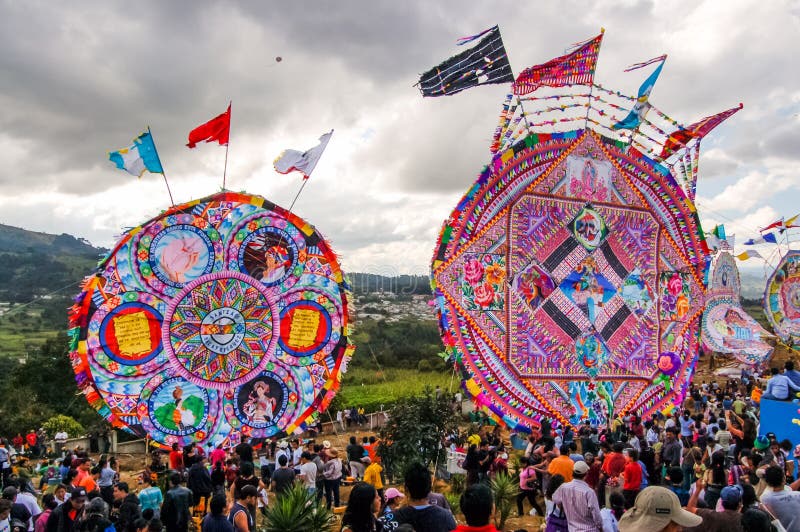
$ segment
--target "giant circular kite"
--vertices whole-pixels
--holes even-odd
[[[717,252],[712,264],[711,282],[706,299],[706,305],[701,324],[701,339],[704,350],[730,355],[738,362],[753,366],[762,365],[771,355],[774,348],[765,341],[770,334],[742,308],[740,298],[740,275],[734,258],[727,247]]]
[[[125,234],[100,265],[96,274],[87,278],[70,314],[71,357],[78,383],[91,405],[113,425],[165,445],[224,441],[233,434],[260,438],[300,431],[317,419],[335,395],[353,349],[348,337],[348,300],[345,282],[335,254],[319,233],[301,218],[260,197],[238,193],[224,192],[174,207]]]
[[[764,307],[766,315],[776,334],[785,341],[792,341],[796,343],[800,340],[800,250],[790,250],[781,260],[777,267],[767,281],[764,299]]]
[[[703,302],[707,250],[694,207],[667,169],[635,150],[587,129],[562,133],[528,135],[494,157],[444,224],[433,260],[432,270],[443,342],[460,367],[466,391],[509,426],[524,429],[537,425],[544,416],[573,426],[586,421],[598,425],[623,412],[635,412],[643,416],[681,401],[693,372],[698,350],[698,331]]]

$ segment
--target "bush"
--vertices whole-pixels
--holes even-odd
[[[423,359],[418,362],[417,367],[418,371],[423,372],[429,372],[433,370],[433,366],[429,360]]]
[[[400,399],[389,411],[387,424],[380,429],[381,444],[378,450],[386,469],[395,473],[402,472],[409,463],[416,462],[429,466],[437,460],[443,462],[445,457],[445,449],[440,445],[445,435],[457,430],[458,422],[450,407],[449,401],[444,397],[436,398],[431,387],[426,387],[421,395]],[[385,444],[391,442],[390,446]]]
[[[51,417],[43,424],[43,427],[49,436],[53,437],[58,432],[65,431],[69,437],[79,437],[85,435],[85,429],[76,420],[69,416],[59,414]]]

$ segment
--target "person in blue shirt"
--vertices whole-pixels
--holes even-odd
[[[784,367],[784,373],[795,385],[800,386],[800,372],[794,369],[794,362],[790,360],[785,362]]]
[[[765,393],[762,395],[762,399],[783,400],[787,400],[791,398],[790,390],[794,392],[800,391],[800,386],[796,385],[789,377],[784,374],[780,374],[778,368],[773,367],[771,370],[772,376],[768,381]]]

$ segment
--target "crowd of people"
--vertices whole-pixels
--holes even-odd
[[[442,443],[453,451],[464,451],[465,486],[459,510],[467,524],[459,525],[446,497],[433,491],[430,467],[413,462],[397,475],[404,488],[388,487],[376,437],[351,437],[342,450],[327,441],[292,439],[243,442],[228,450],[221,446],[175,445],[170,452],[153,451],[148,467],[130,483],[122,479],[115,458],[102,455],[95,461],[82,450],[68,451],[60,460],[43,459],[34,471],[4,469],[0,517],[0,532],[187,532],[194,522],[201,532],[252,532],[272,499],[280,499],[296,485],[326,506],[341,511],[341,530],[348,532],[448,532],[452,531],[491,532],[495,505],[489,483],[503,474],[518,478],[517,515],[541,515],[545,531],[753,531],[783,530],[800,532],[800,446],[759,428],[759,409],[753,393],[758,378],[746,374],[743,378],[692,385],[682,407],[644,419],[634,413],[622,413],[600,428],[587,422],[576,429],[545,420],[528,435],[524,453],[511,449],[500,426],[476,423],[471,433],[449,435]],[[769,398],[787,400],[800,385],[800,373],[789,363],[764,383]],[[7,461],[14,442],[1,441],[0,462]],[[353,486],[345,503],[341,488],[344,480]],[[169,479],[163,490],[158,480]]]
[[[759,428],[759,405],[752,399],[756,378],[747,374],[742,378],[692,385],[683,405],[667,415],[662,412],[645,420],[635,414],[619,415],[606,427],[593,427],[587,422],[576,431],[569,427],[556,426],[547,420],[530,434],[519,468],[518,514],[523,514],[525,500],[529,501],[531,513],[545,516],[547,530],[594,531],[608,532],[677,530],[702,531],[800,531],[800,481],[797,474],[800,446]],[[508,471],[508,455],[496,430],[486,429],[467,442],[465,465],[467,485],[479,484]],[[772,368],[764,396],[779,400],[791,399],[793,390],[800,390],[800,375],[790,361],[781,371]]]

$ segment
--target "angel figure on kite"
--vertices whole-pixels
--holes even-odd
[[[186,283],[186,273],[193,269],[200,259],[200,250],[197,248],[203,244],[199,238],[190,238],[185,236],[181,236],[173,239],[164,247],[160,255],[159,264],[162,270],[170,280],[176,283]]]
[[[256,381],[253,387],[253,391],[248,395],[248,400],[243,407],[244,412],[252,423],[268,423],[272,421],[274,416],[274,411],[277,405],[277,400],[269,395],[270,389],[269,384],[263,381]]]

